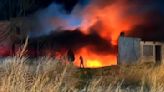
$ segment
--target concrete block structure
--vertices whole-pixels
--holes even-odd
[[[164,43],[160,42],[146,41],[142,41],[140,42],[141,50],[140,48],[141,54],[141,62],[152,62],[160,64],[164,62]]]
[[[135,38],[131,37],[120,36],[118,42],[118,64],[135,64],[147,62],[151,62],[153,63],[160,64],[164,62],[164,44],[163,42],[153,41],[143,41],[143,40],[139,38]]]

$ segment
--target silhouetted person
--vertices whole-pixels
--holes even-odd
[[[75,58],[74,53],[70,48],[67,53],[67,57],[69,62],[74,62]]]
[[[83,57],[81,55],[79,59],[80,59],[80,68],[84,68],[84,64]]]

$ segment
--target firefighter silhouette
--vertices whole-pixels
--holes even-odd
[[[67,53],[67,57],[69,62],[74,62],[75,58],[74,53],[72,49],[69,49]]]
[[[84,61],[82,56],[79,57],[80,61],[80,68],[84,68]]]

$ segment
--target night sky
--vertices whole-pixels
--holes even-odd
[[[27,9],[26,10],[26,14],[25,16],[33,14],[34,13],[39,10],[41,10],[47,7],[52,3],[55,3],[63,5],[66,13],[70,13],[76,4],[79,3],[82,5],[85,5],[89,0],[0,0],[0,20],[4,20],[9,19],[9,16],[13,17],[17,17],[17,13],[20,11],[19,7],[20,9],[20,5],[18,3],[19,1],[23,1],[30,2],[30,4],[34,1],[34,5],[33,3],[32,6]],[[21,14],[21,16],[23,16],[25,15]],[[12,12],[12,14],[9,13]]]
[[[93,4],[98,7],[99,7],[100,10],[105,7],[109,6],[113,4],[117,1],[120,1],[118,0],[24,0],[25,1],[29,3],[29,4],[33,2],[32,6],[31,6],[26,9],[25,8],[25,13],[19,11],[21,10],[20,6],[18,2],[23,1],[23,0],[0,0],[0,20],[7,20],[11,18],[23,16],[35,15],[38,11],[41,11],[47,8],[51,8],[51,10],[56,10],[60,12],[61,9],[62,13],[61,14],[59,13],[55,14],[55,17],[60,17],[63,19],[67,19],[67,22],[68,20],[70,24],[68,25],[75,25],[75,26],[81,23],[82,19],[74,18],[73,19],[71,13],[78,4],[81,8],[82,9],[78,11],[82,11],[87,5]],[[119,0],[122,1],[128,6],[133,5],[134,7],[128,11],[127,10],[123,16],[125,16],[129,14],[133,14],[137,16],[142,16],[144,20],[144,22],[136,25],[134,26],[130,29],[130,33],[126,34],[129,36],[140,37],[146,40],[153,40],[151,39],[158,40],[164,40],[164,35],[161,33],[164,33],[164,0]],[[60,10],[53,6],[52,3],[62,6],[62,7]],[[46,26],[50,29],[46,28],[46,32],[47,30],[49,31],[54,29],[49,27],[51,26]],[[39,16],[39,17],[43,18],[41,13]],[[71,20],[69,15],[71,15]],[[46,20],[42,20],[40,21],[44,21]],[[50,13],[48,16],[48,18],[50,14],[51,15]],[[48,15],[43,15],[46,16]],[[66,30],[68,29],[63,29]],[[149,31],[144,31],[147,30]]]
[[[108,2],[114,2],[118,0],[25,0],[23,1],[28,1],[30,2],[35,1],[33,5],[25,11],[28,13],[26,15],[32,14],[39,10],[43,9],[47,7],[52,3],[55,3],[63,5],[66,12],[67,13],[71,13],[72,10],[76,4],[79,4],[84,6],[88,4],[90,4],[88,3],[92,1],[95,2],[102,2],[104,3],[103,6],[105,6],[105,3],[108,5]],[[130,3],[128,4],[133,3],[137,4],[140,8],[134,10],[133,12],[139,12],[149,9],[159,12],[163,14],[164,12],[164,0],[124,0],[124,2],[128,3]],[[8,8],[12,8],[12,17],[16,17],[16,13],[20,10],[15,9],[19,7],[19,6],[17,2],[21,1],[22,0],[0,0],[0,20],[3,20],[8,19],[9,14],[9,10],[11,10]]]

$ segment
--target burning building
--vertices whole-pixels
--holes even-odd
[[[161,8],[163,8],[163,5],[158,5],[164,2],[160,0],[152,1],[154,0],[145,0],[141,1],[135,0],[129,1],[131,0],[74,0],[70,1],[66,0],[54,0],[43,8],[41,8],[34,13],[29,16],[25,15],[26,18],[19,20],[22,22],[16,22],[20,19],[10,20],[9,25],[11,24],[13,25],[4,28],[0,27],[3,31],[0,32],[0,39],[6,39],[6,41],[0,42],[8,45],[1,45],[0,48],[3,49],[0,53],[7,53],[11,52],[10,48],[14,49],[20,46],[15,42],[22,44],[23,40],[29,34],[29,41],[27,49],[28,49],[28,54],[35,57],[38,56],[46,56],[44,55],[59,57],[65,56],[67,51],[71,48],[75,54],[75,60],[74,64],[77,66],[80,66],[80,60],[84,61],[83,63],[85,67],[102,67],[106,66],[115,65],[118,63],[131,63],[135,62],[140,61],[142,57],[146,59],[145,54],[142,53],[142,48],[151,49],[153,48],[153,56],[149,57],[155,61],[158,58],[154,56],[156,52],[157,53],[155,49],[162,49],[161,43],[155,42],[146,42],[152,40],[156,41],[163,40],[164,35],[162,34],[164,29],[163,25],[164,23],[164,14]],[[128,36],[123,38],[118,36],[123,30]],[[154,46],[144,46],[140,46],[143,44],[151,44]],[[8,38],[8,42],[4,35],[10,36],[12,37]],[[128,47],[128,51],[123,48]],[[137,37],[135,38],[127,38],[129,37]],[[15,38],[16,42],[12,40]],[[16,43],[14,45],[10,43]],[[12,31],[14,33],[11,35]],[[143,49],[144,53],[146,51]],[[78,58],[82,57],[82,59]],[[6,49],[5,51],[4,46]]]
[[[87,67],[98,67],[107,66],[112,64],[112,65],[116,64],[116,58],[115,54],[117,53],[117,46],[110,43],[108,42],[111,41],[104,38],[98,34],[93,32],[93,33],[86,34],[79,30],[80,29],[76,29],[74,30],[56,30],[47,35],[38,36],[34,37],[30,37],[29,40],[27,48],[27,55],[31,57],[47,56],[48,55],[54,57],[58,57],[62,58],[67,52],[70,48],[75,52],[75,59],[76,57],[74,64],[78,66],[80,66],[80,58],[81,56],[84,60],[84,66]],[[23,19],[20,19],[25,21],[19,21],[19,23],[17,18],[17,21],[13,20],[14,21],[1,21],[0,26],[1,30],[0,37],[0,49],[1,47],[0,56],[3,57],[10,56],[14,56],[14,55],[17,51],[24,43],[24,41],[27,35],[29,35],[28,33],[29,25],[26,29],[25,25],[28,22]],[[26,22],[25,24],[22,22]]]

